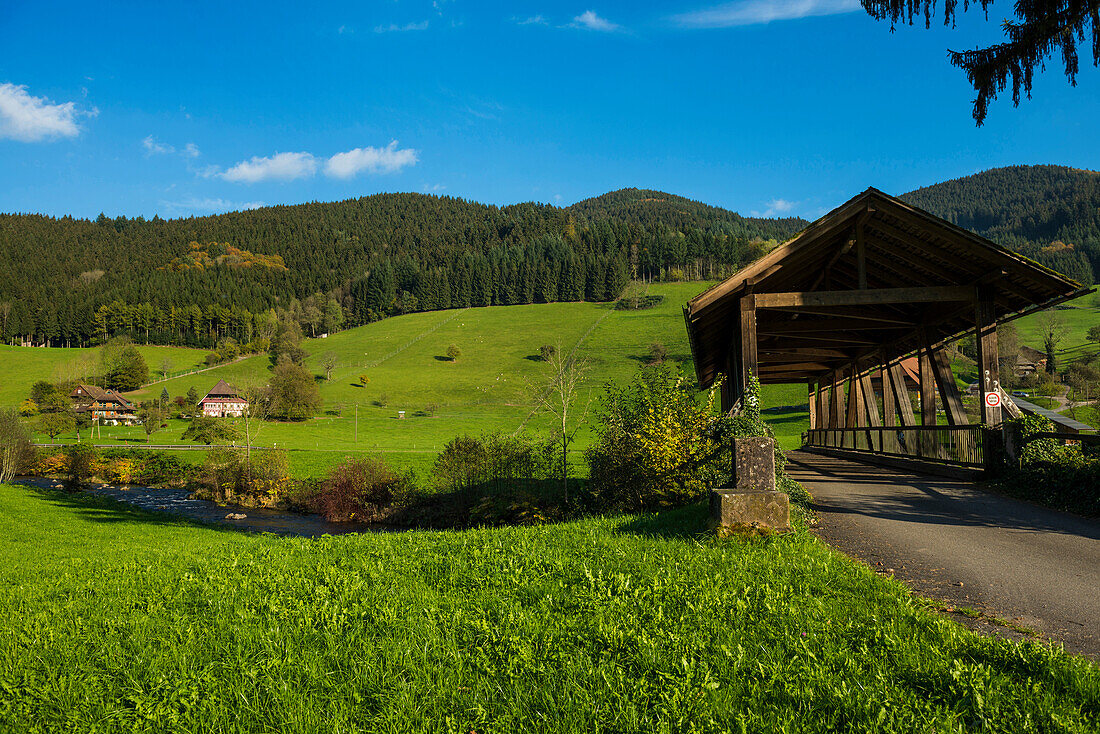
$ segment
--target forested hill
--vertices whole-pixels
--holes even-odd
[[[120,334],[162,343],[209,345],[226,335],[247,342],[279,317],[296,319],[307,334],[362,324],[394,314],[457,307],[616,298],[629,279],[722,278],[804,227],[805,220],[751,218],[664,192],[624,188],[564,208],[534,203],[495,207],[455,198],[406,193],[377,195],[339,202],[294,205],[175,220],[100,217],[94,221],[20,214],[0,215],[0,336],[3,340],[76,345]],[[997,169],[906,193],[905,200],[1021,252],[1082,282],[1092,283],[1100,269],[1100,174],[1057,166],[1022,166]]]
[[[743,217],[731,211],[667,193],[645,189],[627,188],[583,200],[569,207],[570,211],[591,221],[606,219],[640,224],[646,227],[663,226],[686,232],[694,229],[710,232],[718,232],[747,239],[772,239],[780,241],[788,239],[809,223],[798,217],[772,219]]]
[[[1034,259],[1081,282],[1090,284],[1097,281],[1100,274],[1100,173],[1054,165],[1037,165],[999,168],[918,189],[901,197],[906,201]]]
[[[95,221],[34,215],[0,215],[0,333],[4,338],[74,345],[124,332],[142,340],[201,345],[225,335],[248,341],[259,316],[278,309],[299,319],[307,333],[365,323],[392,314],[454,307],[615,298],[629,278],[722,278],[760,254],[767,242],[787,238],[805,223],[800,220],[750,219],[679,197],[652,191],[622,190],[566,208],[533,203],[494,207],[454,198],[412,194],[382,194],[347,201],[271,207],[212,216],[171,220],[98,217]]]

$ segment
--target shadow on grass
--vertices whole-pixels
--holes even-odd
[[[705,501],[688,506],[626,517],[623,523],[615,528],[616,532],[647,537],[657,537],[675,539],[688,539],[697,537],[706,532],[709,509]]]
[[[794,413],[807,413],[809,409],[808,403],[799,405],[789,405],[764,408],[760,411],[762,414],[773,415],[782,415]]]

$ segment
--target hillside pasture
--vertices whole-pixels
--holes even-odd
[[[1090,731],[1100,708],[1100,672],[1087,661],[1033,642],[1016,643],[980,637],[935,614],[904,587],[831,550],[805,530],[780,538],[751,542],[700,533],[707,511],[702,505],[656,514],[612,516],[552,525],[446,532],[375,533],[303,540],[240,534],[147,514],[100,497],[6,486],[0,497],[0,721],[13,731],[441,731],[445,732],[608,731]]]

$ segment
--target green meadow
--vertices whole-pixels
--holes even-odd
[[[627,382],[647,357],[650,345],[658,341],[668,349],[668,362],[682,366],[687,379],[695,380],[681,307],[708,285],[700,283],[653,284],[649,293],[665,297],[655,308],[637,311],[614,310],[614,304],[566,303],[465,309],[404,315],[306,342],[307,366],[317,375],[325,405],[322,415],[299,423],[266,422],[253,443],[290,449],[294,473],[304,476],[318,473],[347,456],[362,452],[381,453],[395,466],[426,470],[447,441],[458,435],[550,429],[550,417],[534,412],[534,393],[549,378],[549,366],[539,359],[539,347],[550,345],[582,355],[591,365],[577,410],[595,406],[606,381]],[[154,398],[165,388],[175,397],[194,387],[201,396],[221,378],[233,384],[266,381],[270,372],[267,355],[256,355],[240,361],[152,385],[132,395],[136,400]],[[765,386],[762,402],[783,446],[795,448],[808,424],[805,385]],[[141,427],[103,427],[101,443],[140,443],[146,439]],[[179,444],[186,423],[171,420],[169,427],[152,435],[153,444]],[[7,387],[20,400],[40,373],[24,368]],[[591,425],[583,426],[572,448],[579,464],[579,454],[592,440]],[[322,357],[332,351],[339,362],[330,380],[323,380]],[[201,350],[157,349],[179,354],[176,363],[202,358]],[[449,344],[458,345],[462,355],[454,362],[445,357]],[[57,350],[16,350],[12,355],[22,358],[25,352]]]
[[[1093,293],[1070,301],[1056,311],[1063,323],[1065,331],[1063,339],[1059,346],[1058,356],[1063,360],[1073,360],[1082,356],[1096,354],[1097,344],[1087,341],[1086,334],[1089,328],[1100,324],[1100,294]],[[1021,345],[1025,345],[1043,351],[1043,338],[1041,324],[1041,317],[1038,313],[1021,318],[1015,322]]]
[[[66,381],[96,370],[99,359],[99,350],[95,348],[53,348],[19,347],[0,345],[0,363],[3,367],[4,380],[0,380],[0,406],[17,407],[28,395],[31,385],[38,380]],[[202,368],[207,350],[160,346],[137,346],[150,368],[151,379],[157,379],[162,362],[166,359],[170,362],[172,373]]]
[[[240,534],[147,514],[95,496],[0,486],[0,729],[13,732],[120,731],[296,732],[300,731],[579,732],[879,731],[1090,732],[1100,724],[1100,670],[1086,661],[1042,645],[982,638],[931,611],[903,587],[830,550],[804,529],[783,537],[746,541],[699,533],[707,511],[701,505],[657,514],[599,517],[556,525],[447,532],[381,533],[299,540]]]

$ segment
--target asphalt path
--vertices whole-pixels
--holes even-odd
[[[942,609],[969,626],[987,633],[1016,639],[1037,633],[1039,638],[1063,644],[1067,650],[1100,659],[1100,521],[1083,518],[985,491],[971,482],[939,478],[796,451],[789,454],[788,472],[812,493],[817,520],[815,532],[830,545],[911,586],[917,593],[940,602]]]

